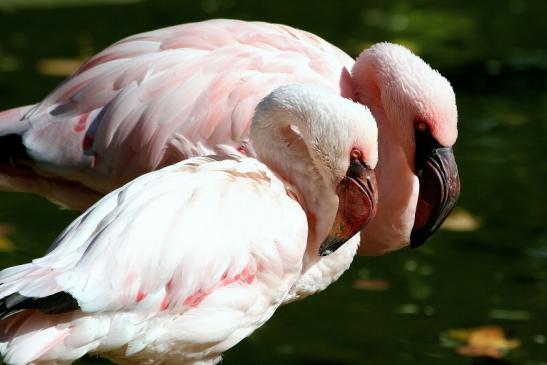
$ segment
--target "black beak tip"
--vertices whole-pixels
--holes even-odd
[[[337,239],[333,237],[328,237],[321,245],[319,249],[319,256],[323,257],[331,254],[334,252],[344,244],[346,240],[343,240]]]
[[[413,248],[417,248],[423,245],[431,235],[432,233],[427,232],[413,231],[412,232],[410,238],[410,247]]]
[[[420,183],[420,188],[415,217],[414,227],[410,236],[410,247],[417,248],[424,244],[441,226],[444,221],[455,206],[460,193],[460,180],[454,155],[450,147],[435,147],[431,149],[427,148],[421,148],[422,152],[417,160],[416,166],[421,166],[420,174],[418,176]],[[429,145],[434,145],[434,143],[429,143]]]

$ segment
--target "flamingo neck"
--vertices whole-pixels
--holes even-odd
[[[316,162],[312,157],[303,136],[309,135],[308,130],[309,126],[306,118],[297,114],[287,113],[278,109],[275,116],[268,115],[268,111],[261,110],[267,116],[263,117],[257,113],[253,121],[251,140],[259,160],[264,163],[280,178],[286,183],[288,193],[299,202],[306,214],[308,222],[308,233],[307,254],[304,260],[304,270],[319,259],[319,246],[328,234],[334,220],[338,205],[338,198],[334,191],[328,187],[327,180],[322,174]]]
[[[366,255],[380,255],[403,247],[408,245],[411,231],[414,224],[414,219],[418,196],[419,188],[418,178],[413,174],[413,167],[409,162],[409,155],[397,138],[390,123],[386,121],[382,111],[372,112],[378,122],[379,134],[379,161],[375,170],[377,179],[380,200],[376,217],[363,231],[361,235],[361,244],[359,253]]]
[[[382,93],[382,85],[391,81],[384,74],[380,75],[378,60],[364,52],[357,60],[352,71],[356,96],[359,102],[369,107],[377,123],[379,136],[378,143],[379,160],[375,170],[378,183],[379,197],[380,201],[375,219],[362,231],[359,255],[380,255],[408,245],[411,231],[413,226],[419,188],[418,180],[413,171],[414,167],[414,151],[413,140],[403,138],[400,129],[405,125],[400,121],[390,120],[388,115],[397,115],[398,113],[387,113],[385,109],[394,106],[385,104],[386,97]]]
[[[338,197],[330,193],[318,170],[314,165],[312,158],[306,152],[295,156],[291,156],[284,160],[289,162],[288,164],[266,163],[276,175],[285,181],[289,195],[299,202],[305,212],[308,223],[308,240],[306,254],[304,258],[302,271],[305,272],[308,268],[316,263],[320,258],[319,253],[319,247],[327,235],[333,223],[338,204]]]

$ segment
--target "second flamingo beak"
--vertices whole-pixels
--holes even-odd
[[[460,190],[460,181],[457,167],[452,149],[448,147],[443,147],[434,141],[430,135],[417,136],[416,161],[416,174],[419,180],[419,194],[413,229],[411,233],[410,242],[411,247],[417,247],[423,244],[440,226],[454,207],[459,196]]]
[[[319,251],[319,256],[326,256],[337,250],[341,246],[348,240],[363,229],[374,217],[376,211],[378,199],[376,181],[374,171],[367,166],[361,161],[357,159],[352,159],[346,175],[339,184],[337,188],[337,193],[339,200],[338,208],[334,223],[329,234],[320,246]]]

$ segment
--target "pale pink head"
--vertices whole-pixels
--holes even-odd
[[[310,236],[313,256],[331,254],[372,220],[376,211],[377,195],[376,179],[373,170],[377,162],[377,129],[373,117],[367,108],[328,90],[323,90],[314,86],[298,85],[286,85],[275,89],[257,105],[253,119],[250,138],[258,158],[292,185],[298,194],[299,200],[307,214],[310,227]]]
[[[351,72],[357,100],[370,108],[378,124],[379,132],[379,161],[377,169],[379,184],[379,205],[376,220],[363,232],[361,254],[381,254],[407,245],[418,246],[437,230],[453,207],[459,194],[460,185],[457,169],[451,147],[457,139],[457,111],[455,95],[449,82],[420,58],[402,46],[388,43],[379,43],[364,51],[357,60]]]

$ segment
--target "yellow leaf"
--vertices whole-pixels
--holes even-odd
[[[0,252],[10,252],[14,250],[15,248],[14,244],[11,241],[6,235],[10,233],[12,230],[10,226],[4,224],[0,224]]]
[[[443,224],[442,223],[441,229],[452,231],[462,232],[471,231],[477,230],[481,225],[481,220],[474,216],[469,212],[465,210],[460,208],[456,208],[447,218]]]
[[[507,351],[515,349],[520,346],[520,342],[515,339],[507,339],[502,328],[495,326],[487,326],[470,329],[459,329],[449,330],[447,333],[448,337],[466,343],[455,350],[460,355],[477,357],[484,356],[495,358],[501,358]]]
[[[0,252],[12,252],[15,248],[15,247],[12,242],[8,239],[4,237],[0,237]]]
[[[37,68],[38,72],[44,75],[49,76],[68,76],[75,72],[84,61],[86,59],[78,58],[51,58],[39,60],[37,64]]]

